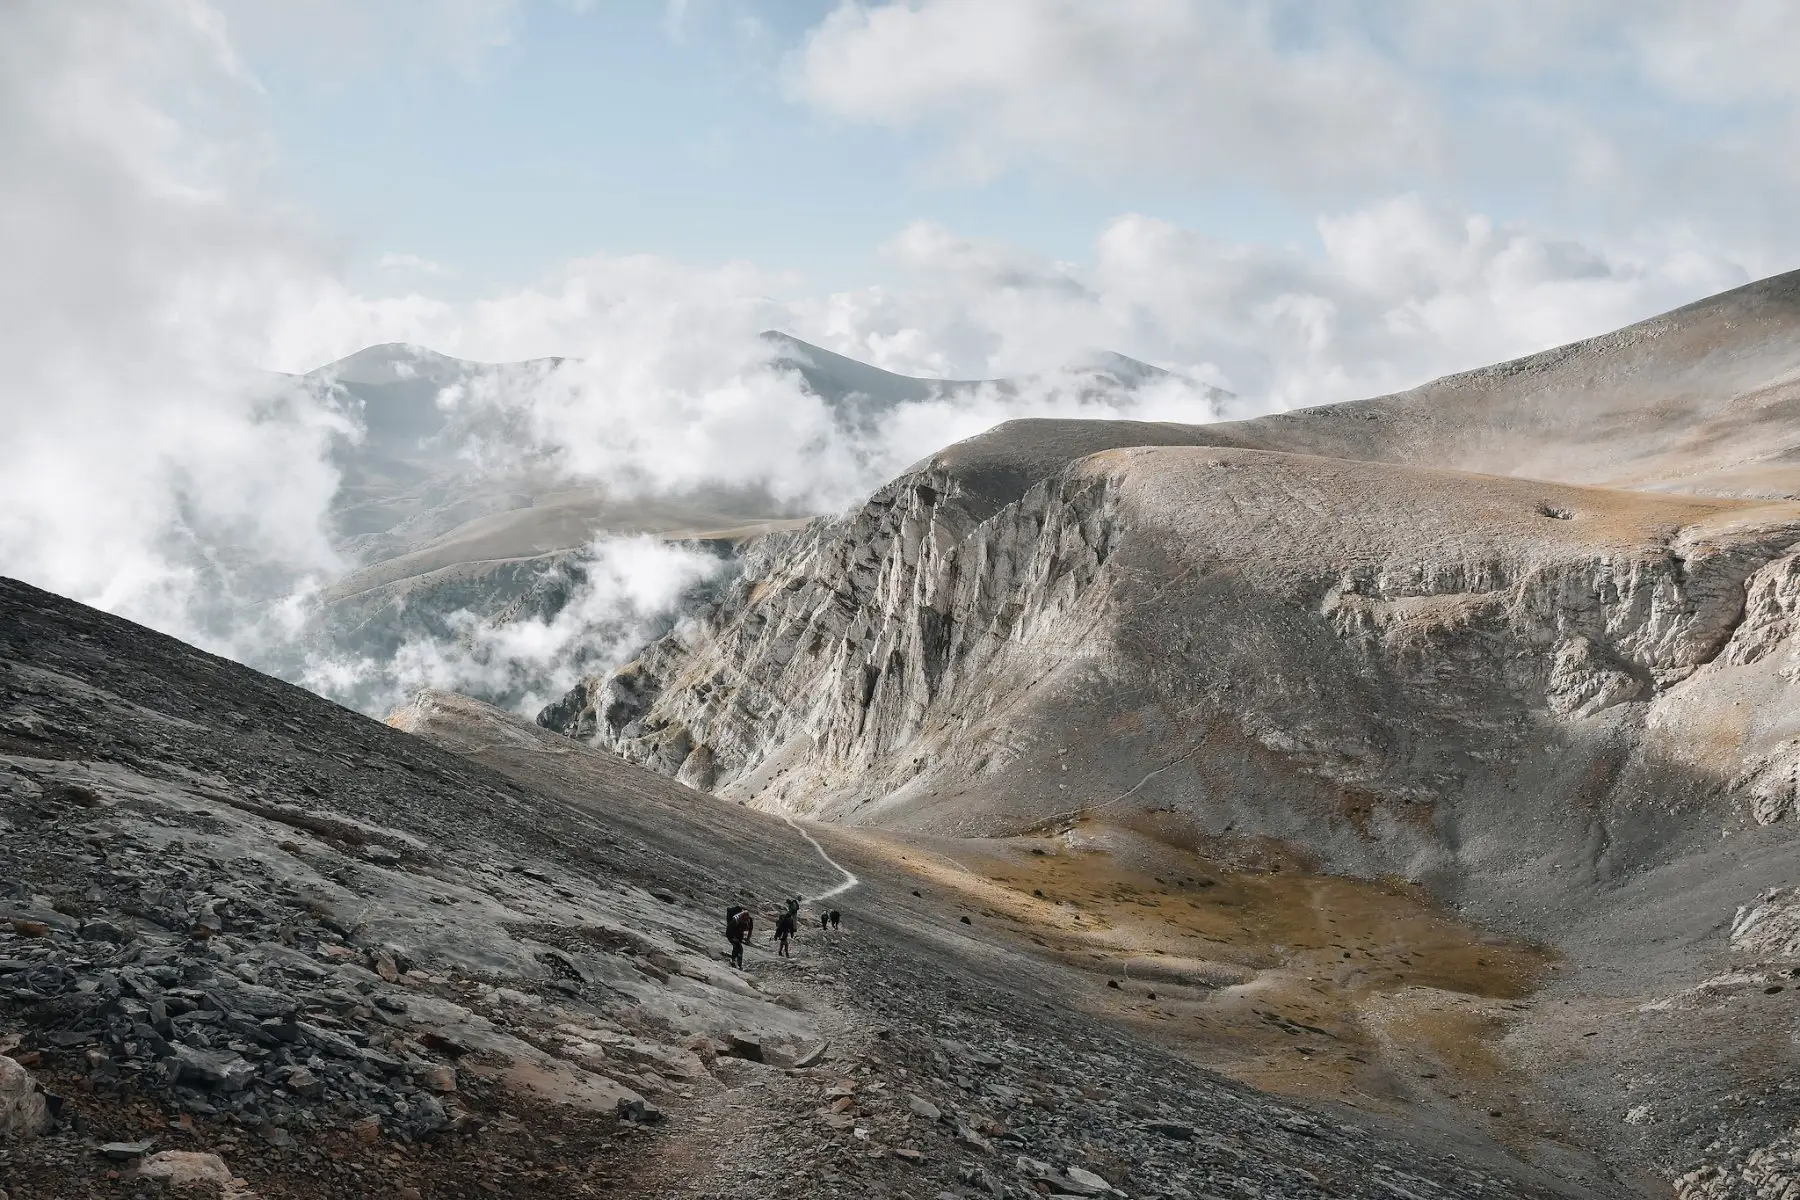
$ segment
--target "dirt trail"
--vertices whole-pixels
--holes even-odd
[[[815,902],[831,899],[848,892],[860,885],[860,880],[854,873],[835,860],[814,836],[810,833],[793,816],[783,813],[782,820],[810,844],[824,862],[843,876],[843,880],[835,886],[808,898]]]

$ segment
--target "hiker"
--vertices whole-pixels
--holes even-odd
[[[797,919],[798,901],[790,901],[788,909],[779,917],[775,931],[775,937],[778,944],[778,952],[781,957],[791,957],[789,949],[789,940],[797,931]]]
[[[828,915],[831,928],[835,930],[839,928],[840,920],[840,912],[834,909],[830,911]]]
[[[746,908],[734,905],[728,908],[726,922],[726,935],[731,946],[730,962],[733,967],[742,969],[744,964],[744,945],[750,939],[754,925],[751,913]]]
[[[821,928],[823,930],[829,927],[830,917],[828,912],[821,912],[820,916]]]

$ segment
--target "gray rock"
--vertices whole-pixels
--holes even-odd
[[[47,1131],[51,1123],[51,1115],[44,1095],[29,1072],[10,1057],[0,1056],[0,1142],[35,1137]]]
[[[640,1098],[620,1099],[617,1108],[617,1114],[620,1120],[624,1120],[639,1124],[654,1124],[664,1120],[664,1115],[661,1109]]]
[[[303,1039],[323,1052],[338,1058],[347,1059],[360,1059],[362,1055],[361,1048],[347,1038],[335,1032],[309,1022],[299,1021],[298,1030]]]
[[[282,1077],[285,1088],[303,1096],[316,1096],[324,1090],[324,1083],[310,1070],[304,1066],[288,1067]]]
[[[1102,1177],[1081,1167],[1072,1165],[1066,1168],[1064,1179],[1051,1179],[1052,1186],[1069,1194],[1081,1196],[1101,1196],[1112,1193],[1116,1190]]]
[[[422,1093],[412,1101],[410,1109],[402,1123],[402,1127],[413,1136],[427,1137],[446,1129],[450,1121],[443,1103],[436,1096]]]
[[[256,1068],[241,1056],[234,1053],[202,1050],[180,1043],[171,1045],[172,1082],[193,1084],[225,1093],[232,1093],[240,1090],[257,1077]]]

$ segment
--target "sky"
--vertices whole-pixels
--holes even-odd
[[[1800,263],[1800,229],[1791,216],[1800,170],[1800,7],[1780,0],[1344,0],[1330,5],[1283,0],[193,0],[8,0],[0,20],[0,570],[182,633],[198,589],[268,597],[271,579],[329,578],[347,565],[326,518],[338,482],[327,450],[355,421],[301,393],[271,394],[267,371],[303,372],[372,344],[400,341],[487,361],[569,355],[583,365],[522,405],[568,450],[605,436],[677,456],[685,443],[725,447],[734,480],[799,469],[778,433],[806,403],[754,336],[771,327],[904,374],[970,378],[1043,374],[1115,350],[1236,394],[1234,413],[1267,412],[1382,393],[1604,331]],[[949,423],[923,412],[910,428],[965,433],[970,421],[1063,410],[1045,390]],[[1198,392],[1156,415],[1207,420],[1219,414]]]
[[[579,353],[604,297],[553,330],[542,301],[567,312],[571,289],[608,292],[644,258],[751,299],[779,298],[788,331],[908,374],[992,375],[1034,370],[1100,346],[1173,366],[1280,408],[1349,398],[1597,332],[1800,261],[1786,208],[1795,183],[1796,97],[1784,53],[1800,44],[1800,15],[1783,3],[1353,0],[1338,5],[1216,0],[914,0],[910,3],[530,0],[228,0],[210,13],[243,78],[241,119],[262,157],[255,186],[299,211],[331,276],[353,295],[274,339],[263,359],[287,370],[313,366],[365,339],[428,338],[452,354]]]
[[[370,270],[423,258],[438,292],[465,295],[528,282],[575,255],[650,253],[690,262],[740,259],[802,272],[811,286],[834,290],[896,280],[896,266],[879,248],[907,224],[923,218],[973,237],[1014,240],[1053,259],[1076,259],[1112,215],[1146,206],[1187,223],[1210,220],[1275,237],[1310,236],[1304,212],[1226,190],[1213,195],[1142,179],[1056,178],[1035,170],[976,180],[940,168],[932,138],[900,126],[851,120],[802,96],[805,38],[832,10],[825,2],[740,6],[702,0],[666,9],[650,2],[578,8],[551,3],[519,8],[481,55],[381,73],[319,63],[263,45],[254,62],[281,147],[283,183],[351,239],[343,246],[350,266],[369,287],[393,285]]]

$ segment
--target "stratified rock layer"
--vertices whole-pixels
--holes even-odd
[[[891,484],[855,515],[764,546],[724,602],[546,715],[546,721],[663,771],[743,799],[948,832],[1005,832],[1105,804],[1177,805],[1213,831],[1301,838],[1354,870],[1422,872],[1435,861],[1483,852],[1466,844],[1472,828],[1527,819],[1585,837],[1593,755],[1622,753],[1611,782],[1619,802],[1659,814],[1711,792],[1767,823],[1794,809],[1792,729],[1776,724],[1720,753],[1694,756],[1668,722],[1676,710],[1714,712],[1720,686],[1785,690],[1791,551],[1800,541],[1800,504],[1635,493],[1252,451],[1166,446],[1108,451],[1078,460],[981,520],[952,474],[928,467]]]

